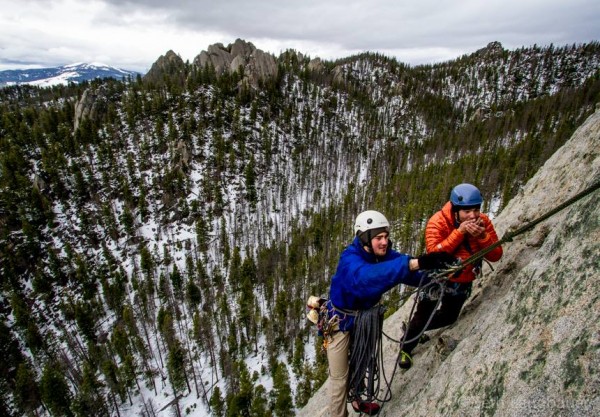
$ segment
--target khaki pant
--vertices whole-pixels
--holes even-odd
[[[347,417],[348,415],[346,400],[347,392],[347,382],[349,367],[348,353],[350,341],[350,332],[336,332],[333,337],[327,348],[327,355],[329,367],[329,380],[328,391],[330,399],[330,417]]]

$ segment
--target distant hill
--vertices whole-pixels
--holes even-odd
[[[78,83],[99,78],[110,78],[121,79],[129,77],[135,78],[138,73],[134,71],[125,70],[98,63],[76,63],[63,66],[49,68],[8,70],[0,71],[0,87],[25,84],[43,87],[49,87],[57,85],[66,85],[70,83]]]

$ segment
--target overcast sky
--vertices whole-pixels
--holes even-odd
[[[191,61],[211,44],[220,43],[226,46],[239,38],[252,42],[257,48],[277,55],[290,47],[313,58],[334,59],[366,51],[379,52],[411,65],[446,61],[477,50],[494,41],[500,41],[506,50],[525,46],[553,44],[559,46],[600,40],[600,0],[594,0],[336,0],[0,0],[0,70],[39,67],[51,67],[79,62],[102,63],[125,69],[146,72],[156,60],[170,50]]]

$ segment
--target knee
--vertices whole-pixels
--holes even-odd
[[[456,312],[447,312],[442,314],[438,314],[436,318],[436,322],[437,322],[439,327],[443,327],[448,326],[456,322],[457,321],[460,314],[460,310]]]
[[[342,366],[330,366],[329,369],[329,377],[334,380],[346,380],[348,376],[349,372],[349,370],[348,366],[344,367]]]
[[[447,316],[440,318],[442,319],[438,321],[440,327],[445,327],[450,325],[456,322],[458,318],[458,315],[454,316]]]

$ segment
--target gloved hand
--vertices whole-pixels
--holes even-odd
[[[418,257],[419,269],[423,270],[446,269],[457,261],[457,258],[446,252],[431,252],[433,253],[424,254]]]

